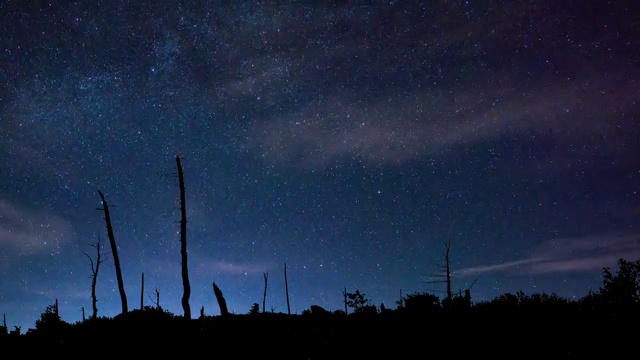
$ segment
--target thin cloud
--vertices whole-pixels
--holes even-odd
[[[463,276],[467,276],[478,275],[486,273],[503,272],[511,270],[514,268],[519,269],[524,266],[542,262],[546,259],[543,258],[532,258],[528,259],[517,260],[503,263],[492,264],[466,268],[454,272],[454,275]]]
[[[258,150],[264,158],[283,165],[323,167],[340,158],[358,158],[367,162],[388,164],[401,163],[432,153],[465,145],[492,140],[504,135],[522,134],[535,132],[578,135],[599,132],[608,126],[608,117],[617,111],[606,103],[630,104],[629,98],[637,95],[637,90],[627,94],[618,89],[628,89],[628,84],[600,80],[593,76],[549,85],[542,83],[531,86],[527,91],[515,92],[508,86],[492,85],[493,90],[487,88],[472,92],[459,90],[445,96],[436,94],[436,90],[413,94],[394,95],[371,103],[342,94],[320,100],[293,113],[259,123],[253,128]],[[568,115],[585,119],[578,128],[564,121]],[[582,86],[586,82],[597,86]],[[608,89],[601,92],[594,89]]]
[[[72,227],[70,223],[63,218],[44,211],[31,209],[14,204],[6,200],[0,199],[0,248],[9,248],[15,251],[19,255],[30,255],[47,252],[59,252],[65,244],[69,242],[72,238]]]
[[[204,263],[199,265],[199,268],[204,271],[216,271],[221,273],[235,275],[252,274],[256,274],[266,272],[270,266],[263,264],[248,264],[234,263],[226,261],[213,261],[215,262]]]
[[[640,234],[635,233],[631,234],[602,234],[576,238],[559,238],[548,241],[533,249],[529,258],[500,263],[483,265],[461,269],[454,273],[462,277],[491,273],[497,273],[544,274],[573,272],[578,273],[601,271],[606,267],[615,267],[617,262],[621,258],[632,260],[640,259]]]

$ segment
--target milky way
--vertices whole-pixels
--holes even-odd
[[[341,289],[364,292],[373,304],[394,308],[401,293],[426,291],[443,297],[444,284],[428,284],[441,271],[445,246],[450,242],[455,291],[472,287],[473,301],[483,301],[508,292],[554,293],[573,300],[599,288],[603,266],[615,266],[617,258],[640,258],[640,62],[637,9],[623,2],[590,4],[574,1],[499,2],[493,1],[374,2],[366,6],[242,1],[234,3],[190,0],[167,4],[154,1],[44,2],[4,1],[0,4],[0,308],[9,325],[30,329],[45,307],[59,299],[62,319],[73,323],[91,308],[89,255],[100,237],[106,255],[97,282],[99,316],[114,316],[120,312],[120,300],[98,190],[103,191],[109,204],[130,309],[139,307],[141,273],[145,274],[145,305],[153,305],[157,288],[163,308],[182,315],[179,228],[179,194],[174,157],[181,157],[185,172],[191,312],[219,315],[212,289],[213,281],[224,291],[230,311],[247,314],[253,303],[262,303],[263,273],[270,273],[266,309],[286,313],[283,267],[287,263],[292,312],[300,313],[315,304],[330,310],[342,309]]]

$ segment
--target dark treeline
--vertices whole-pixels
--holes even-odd
[[[405,294],[392,308],[382,304],[375,306],[361,291],[345,292],[345,310],[328,311],[316,304],[299,314],[264,312],[256,302],[245,314],[229,314],[191,319],[167,311],[158,304],[126,312],[114,317],[90,317],[71,325],[59,316],[57,302],[47,307],[36,322],[35,327],[21,334],[19,328],[8,329],[5,321],[0,330],[0,346],[4,353],[17,350],[23,355],[53,354],[66,355],[80,354],[117,355],[134,351],[146,354],[165,354],[170,351],[185,355],[205,352],[216,358],[244,358],[253,356],[304,359],[358,357],[410,357],[488,355],[513,357],[554,356],[574,358],[636,353],[640,315],[640,262],[620,259],[616,271],[604,268],[602,287],[577,300],[570,300],[551,294],[506,293],[489,301],[473,302],[470,291],[443,298],[424,292]]]

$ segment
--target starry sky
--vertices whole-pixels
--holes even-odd
[[[185,0],[172,2],[119,0],[30,2],[9,0],[0,2],[0,307],[9,327],[32,328],[46,306],[59,300],[61,318],[72,323],[91,313],[91,266],[83,251],[93,256],[99,237],[104,246],[97,286],[99,316],[116,316],[122,309],[98,191],[103,191],[109,205],[130,310],[140,307],[141,273],[145,276],[144,305],[153,305],[157,288],[163,308],[182,315],[179,228],[179,194],[175,157],[182,157],[186,190],[188,260],[192,314],[220,315],[211,285],[214,280],[224,293],[231,313],[247,313],[253,303],[262,304],[264,272],[269,274],[266,310],[287,312],[283,268],[287,264],[292,313],[299,313],[315,304],[330,310],[343,309],[341,289],[360,290],[375,304],[394,308],[401,293],[425,291],[444,297],[445,285],[429,283],[442,273],[444,246],[449,243],[454,292],[471,286],[473,301],[489,300],[506,292],[553,293],[575,300],[600,287],[603,266],[615,267],[617,258],[640,259],[640,57],[638,4],[621,1],[371,1],[366,5],[337,1],[282,2]]]

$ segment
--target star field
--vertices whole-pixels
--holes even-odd
[[[640,62],[637,6],[629,3],[454,1],[414,2],[375,1],[365,6],[328,2],[277,3],[257,1],[227,2],[188,0],[168,4],[151,1],[43,2],[10,1],[0,3],[0,307],[10,325],[30,329],[48,304],[60,300],[60,316],[71,323],[81,319],[81,308],[91,309],[89,255],[100,236],[104,255],[97,282],[99,316],[114,316],[120,312],[120,300],[98,190],[103,191],[108,201],[130,310],[139,307],[141,272],[145,277],[145,305],[152,305],[157,288],[163,308],[181,315],[179,194],[174,157],[181,156],[185,174],[191,310],[195,318],[203,305],[206,315],[218,315],[212,281],[222,289],[231,312],[247,313],[253,303],[262,303],[263,273],[269,272],[267,308],[286,313],[283,267],[287,263],[292,312],[300,313],[314,304],[334,311],[342,308],[341,289],[364,292],[375,304],[393,308],[401,293],[428,291],[442,297],[444,285],[426,284],[441,267],[445,245],[450,242],[455,291],[472,286],[473,301],[489,300],[508,291],[545,292],[576,299],[601,286],[602,267],[640,258]]]

